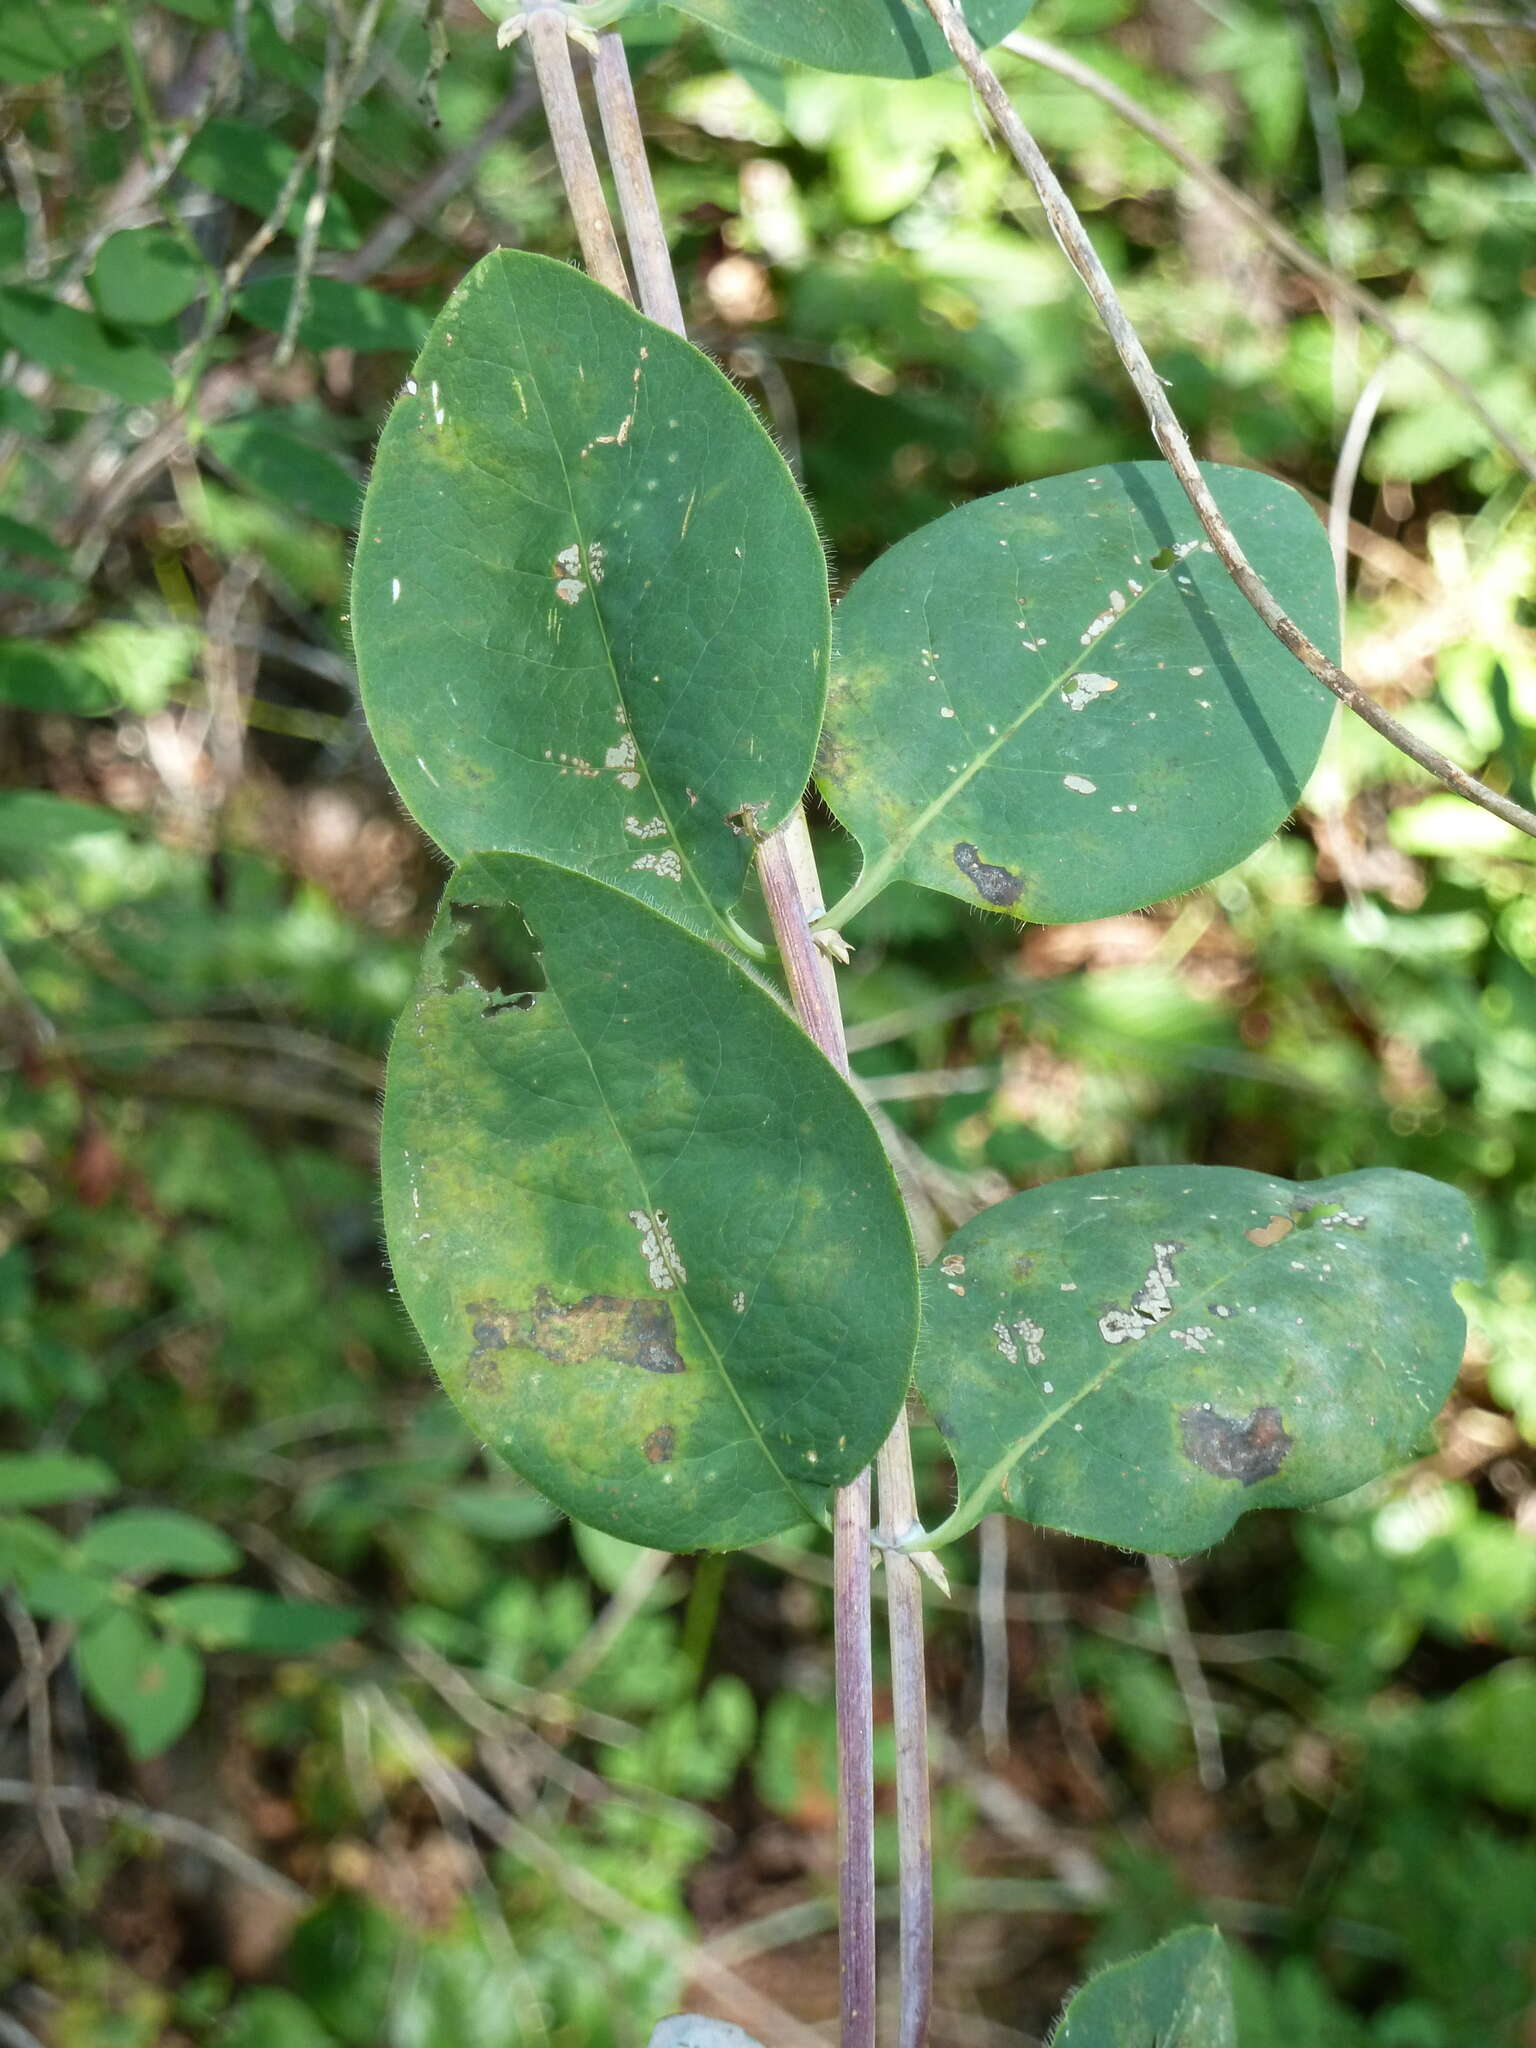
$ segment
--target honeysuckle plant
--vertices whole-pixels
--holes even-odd
[[[1163,463],[1127,463],[1026,483],[955,510],[888,551],[832,609],[814,519],[771,439],[730,381],[680,335],[564,264],[499,250],[480,261],[446,303],[383,429],[358,540],[352,614],[364,703],[382,757],[406,805],[455,865],[389,1060],[382,1140],[385,1224],[398,1287],[447,1390],[484,1442],[575,1519],[635,1544],[720,1551],[817,1521],[873,1461],[915,1388],[955,1462],[958,1504],[939,1529],[886,1529],[889,1547],[927,1554],[993,1512],[1154,1554],[1206,1548],[1251,1508],[1318,1504],[1390,1470],[1417,1449],[1459,1366],[1464,1325],[1451,1288],[1478,1268],[1467,1205],[1456,1191],[1410,1173],[1377,1169],[1305,1184],[1225,1167],[1139,1167],[1087,1175],[1020,1192],[971,1220],[920,1270],[899,1187],[857,1089],[797,1022],[742,902],[753,860],[796,816],[809,778],[864,856],[848,895],[815,921],[823,958],[846,957],[841,925],[899,879],[1017,922],[1061,923],[1136,909],[1212,880],[1263,843],[1291,812],[1327,736],[1332,699],[1259,621]],[[878,0],[688,0],[683,11],[773,57],[911,75],[947,54],[924,7]],[[1214,1936],[1190,1935],[1080,1993],[1058,2039],[1072,2048],[1151,2039],[1208,2048],[1233,2038]],[[1314,643],[1336,654],[1338,605],[1326,535],[1299,494],[1258,472],[1205,465],[1202,477],[1251,564]],[[978,35],[1014,26],[1019,4],[973,6]],[[570,10],[573,28],[601,28],[612,7]]]

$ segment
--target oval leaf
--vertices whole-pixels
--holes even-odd
[[[203,1660],[188,1644],[158,1638],[134,1610],[121,1606],[83,1630],[76,1653],[85,1690],[100,1712],[121,1730],[134,1757],[142,1760],[167,1749],[194,1719],[203,1694]]]
[[[1147,1954],[1102,1970],[1072,1997],[1051,2040],[1051,2048],[1166,2048],[1237,2048],[1236,2022],[1224,1943],[1215,1929],[1189,1929],[1173,1935]]]
[[[751,849],[729,820],[749,808],[772,827],[798,803],[811,767],[824,698],[828,618],[824,562],[812,520],[774,446],[731,384],[697,351],[566,266],[529,254],[489,255],[452,297],[385,429],[365,506],[354,579],[353,624],[364,702],[382,756],[412,813],[450,854],[519,849],[598,875],[673,915],[727,908],[739,895]]]
[[[150,226],[119,231],[108,238],[97,254],[87,282],[96,307],[104,319],[124,325],[152,326],[176,317],[194,301],[206,287],[210,274],[194,253],[170,229]]]
[[[676,8],[764,58],[808,64],[827,71],[915,78],[948,68],[954,61],[923,0],[670,0]],[[983,47],[998,41],[1025,17],[1032,0],[967,0],[962,12]]]
[[[159,355],[141,343],[127,339],[85,311],[41,294],[8,287],[0,289],[0,337],[29,359],[58,376],[104,391],[132,404],[149,405],[170,395],[173,387],[171,373]]]
[[[305,1656],[353,1635],[364,1618],[360,1609],[281,1597],[243,1586],[196,1586],[174,1593],[157,1603],[157,1612],[166,1620],[210,1650],[237,1649],[282,1656]]]
[[[1450,1288],[1479,1270],[1469,1207],[1459,1191],[1417,1175],[1383,1169],[1301,1184],[1225,1167],[1120,1169],[1041,1187],[1007,1199],[961,1228],[925,1276],[918,1384],[956,1460],[965,1524],[998,1505],[1032,1522],[1135,1550],[1186,1553],[1212,1545],[1248,1508],[1311,1505],[1347,1492],[1412,1456],[1454,1380],[1463,1353],[1464,1319]]]
[[[1145,905],[1214,878],[1259,846],[1288,816],[1324,743],[1334,700],[1264,628],[1208,546],[1172,474],[1162,463],[1126,463],[1013,489],[959,508],[897,545],[857,582],[838,611],[833,681],[818,781],[828,803],[861,844],[866,865],[849,907],[898,877],[1038,923],[1086,920]],[[1334,575],[1325,531],[1300,495],[1256,472],[1208,466],[1203,471],[1252,563],[1318,644],[1337,651]]]
[[[39,1451],[0,1454],[0,1508],[23,1508],[49,1506],[116,1492],[119,1484],[109,1468],[96,1459],[62,1452]],[[71,806],[84,814],[89,811],[87,806]]]
[[[241,1562],[241,1550],[222,1530],[196,1517],[174,1509],[144,1508],[123,1510],[97,1519],[79,1541],[78,1555],[83,1562],[125,1575],[148,1576],[164,1572],[192,1575],[216,1575],[235,1570]]]
[[[386,1232],[399,1288],[450,1394],[488,1444],[571,1516],[634,1543],[676,1550],[742,1545],[801,1522],[868,1462],[892,1423],[908,1382],[916,1314],[916,1275],[905,1213],[876,1135],[857,1099],[771,994],[704,942],[609,887],[525,857],[485,856],[455,877],[427,950],[423,981],[391,1049],[382,1140]],[[457,956],[490,952],[499,925],[527,952],[526,922],[536,936],[547,993],[521,994],[540,979],[528,970],[466,978]]]

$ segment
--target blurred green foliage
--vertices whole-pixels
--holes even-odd
[[[63,1816],[74,1863],[49,1863],[32,1812],[7,1812],[18,1881],[0,1901],[0,2006],[51,2048],[635,2047],[688,1986],[687,1943],[760,1920],[762,1953],[734,1965],[789,2010],[832,2011],[833,1734],[825,1557],[810,1540],[708,1567],[604,1551],[486,1459],[436,1393],[380,1265],[373,1097],[441,873],[394,809],[357,717],[342,593],[368,447],[424,323],[475,254],[500,242],[571,254],[546,135],[473,7],[323,10],[311,0],[49,1],[0,21],[7,185],[0,208],[0,1306],[0,1546],[19,1654],[50,1660],[57,1783],[140,1811]],[[933,1609],[943,2041],[1039,2037],[1084,1969],[1213,1918],[1234,1939],[1243,2048],[1515,2048],[1532,2028],[1536,1671],[1536,898],[1526,843],[1445,795],[1355,724],[1338,727],[1295,826],[1210,890],[1145,916],[1026,934],[899,888],[862,916],[844,992],[860,1074],[951,1212],[1069,1171],[1191,1158],[1307,1178],[1388,1163],[1452,1179],[1477,1201],[1490,1263],[1459,1392],[1415,1470],[1315,1515],[1260,1518],[1183,1576],[1228,1782],[1205,1787],[1166,1617],[1139,1563],[1087,1545],[1014,1537],[1011,1749],[979,1762],[975,1563],[956,1557],[957,1602]],[[1059,470],[1149,453],[1137,413],[1033,207],[952,77],[907,84],[763,70],[661,10],[627,25],[692,329],[760,404],[806,482],[841,581],[954,501]],[[1352,494],[1351,669],[1450,754],[1530,801],[1536,710],[1531,508],[1512,467],[1429,374],[1326,306],[1095,99],[1009,56],[1007,83],[1067,178],[1205,457],[1269,468],[1326,500],[1347,419],[1380,366],[1379,411]],[[1392,303],[1517,433],[1536,433],[1530,187],[1473,74],[1396,0],[1310,5],[1042,0],[1029,29],[1103,69],[1333,263]],[[157,1812],[184,1816],[261,1860],[275,1884],[154,1832]],[[5,1781],[29,1779],[27,1686],[5,1681]],[[1529,56],[1529,24],[1468,32],[1488,65]],[[316,182],[317,130],[348,85],[329,175]],[[850,849],[822,825],[829,896],[849,879]],[[918,1434],[928,1504],[947,1498],[931,1435]],[[315,269],[289,322],[307,217]]]

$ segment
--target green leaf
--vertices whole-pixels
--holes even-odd
[[[237,1569],[242,1560],[242,1551],[223,1531],[198,1518],[178,1510],[155,1508],[124,1509],[95,1520],[76,1546],[79,1559],[119,1574],[143,1577],[167,1571],[189,1575],[216,1575]]]
[[[1035,1523],[1137,1550],[1185,1553],[1208,1547],[1249,1508],[1308,1505],[1341,1495],[1414,1454],[1458,1372],[1466,1327],[1450,1286],[1479,1271],[1469,1206],[1456,1189],[1387,1168],[1302,1184],[1226,1167],[1143,1167],[1100,1173],[1036,1188],[990,1208],[960,1230],[925,1275],[917,1383],[958,1465],[964,1526],[997,1505]]]
[[[112,1472],[97,1459],[64,1453],[42,1452],[0,1454],[0,1508],[9,1509],[57,1505],[116,1492],[118,1483]]]
[[[263,219],[271,214],[298,158],[296,150],[272,131],[254,124],[217,118],[204,124],[185,151],[180,168],[185,177]],[[355,247],[358,237],[347,206],[334,191],[327,198],[320,239],[329,247]],[[286,215],[286,227],[298,233],[313,185],[312,172],[301,183]]]
[[[25,0],[25,4],[8,4],[0,12],[0,79],[20,85],[31,85],[59,72],[87,62],[114,46],[118,38],[114,10],[96,0]]]
[[[119,232],[109,237],[97,254],[87,282],[97,310],[106,320],[129,326],[155,326],[176,317],[199,296],[209,276],[207,269],[175,233],[163,227],[151,226]]]
[[[955,510],[890,550],[853,588],[837,613],[833,681],[818,782],[830,805],[862,846],[866,866],[851,900],[860,904],[896,877],[1041,923],[1083,921],[1147,904],[1212,879],[1259,846],[1286,818],[1322,748],[1334,701],[1261,624],[1208,547],[1173,474],[1162,463],[1125,463],[1006,491]],[[1205,465],[1204,472],[1232,528],[1280,601],[1322,647],[1338,649],[1333,572],[1325,531],[1300,495],[1260,473]]]
[[[57,375],[104,391],[129,403],[149,405],[169,396],[173,388],[170,371],[154,351],[111,330],[91,314],[40,294],[11,287],[0,288],[0,336],[21,354]]]
[[[1238,2048],[1228,1963],[1222,1939],[1215,1929],[1190,1929],[1174,1934],[1149,1953],[1103,1970],[1073,1996],[1051,2038],[1050,2048],[1154,2048]]]
[[[167,1749],[194,1719],[202,1697],[203,1667],[201,1658],[190,1646],[158,1637],[134,1610],[119,1606],[84,1630],[75,1653],[86,1693],[100,1712],[123,1732],[132,1756],[142,1761]]]
[[[296,337],[302,346],[316,350],[338,347],[364,352],[394,351],[413,355],[421,346],[430,326],[425,315],[401,301],[361,285],[323,276],[309,279]],[[251,286],[236,296],[237,311],[254,325],[276,333],[284,330],[295,281],[290,277],[273,277]]]
[[[67,567],[70,560],[69,552],[44,531],[28,523],[0,512],[0,549],[9,554],[31,558]]]
[[[31,1516],[0,1514],[0,1582],[30,1583],[33,1576],[50,1568],[65,1556],[67,1547],[65,1540],[52,1526]]]
[[[923,0],[669,0],[671,4],[733,42],[749,46],[759,57],[807,64],[828,71],[914,78],[947,68],[954,61]],[[985,47],[1017,27],[1029,9],[1030,0],[966,0],[962,11],[977,40]]]
[[[97,672],[70,652],[43,642],[13,639],[0,642],[0,701],[38,712],[59,712],[88,716],[100,715],[117,707],[118,697]]]
[[[243,1995],[231,2009],[226,2022],[217,2037],[218,2048],[334,2048],[335,2037],[324,2030],[308,2006],[288,1992],[264,1987]]]
[[[282,412],[249,413],[204,429],[203,442],[222,465],[253,490],[306,516],[349,530],[355,526],[361,506],[361,485],[340,459],[292,431],[291,416]]]
[[[674,915],[729,906],[740,893],[751,851],[728,820],[746,808],[771,828],[799,802],[814,752],[823,703],[828,619],[824,562],[812,520],[781,458],[741,397],[701,354],[564,264],[500,251],[482,260],[449,302],[384,432],[362,522],[351,607],[364,702],[383,759],[413,814],[451,855],[514,848],[592,873]]]
[[[41,1569],[27,1575],[24,1590],[26,1602],[32,1613],[54,1619],[87,1622],[115,1602],[112,1581],[66,1563]]]
[[[238,1649],[281,1656],[301,1656],[325,1648],[354,1634],[364,1619],[361,1609],[284,1598],[241,1586],[200,1586],[187,1588],[156,1602],[157,1612],[170,1625],[193,1636],[206,1650]]]
[[[876,1135],[855,1097],[771,994],[714,949],[615,889],[528,858],[490,855],[455,877],[428,946],[423,980],[391,1050],[382,1140],[386,1230],[398,1286],[449,1392],[487,1444],[573,1517],[631,1542],[677,1550],[742,1545],[794,1525],[870,1461],[906,1391],[917,1305],[907,1220]],[[514,966],[493,989],[462,977],[453,955],[502,931],[527,952],[524,918],[541,948],[541,977]]]

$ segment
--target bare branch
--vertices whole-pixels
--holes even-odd
[[[1055,236],[1086,289],[1147,414],[1155,439],[1217,555],[1262,622],[1319,682],[1391,744],[1444,785],[1532,837],[1536,837],[1536,814],[1470,775],[1377,705],[1287,614],[1252,567],[1212,496],[1165,390],[1069,198],[974,39],[955,0],[926,0],[926,5],[1021,169],[1033,185]]]

